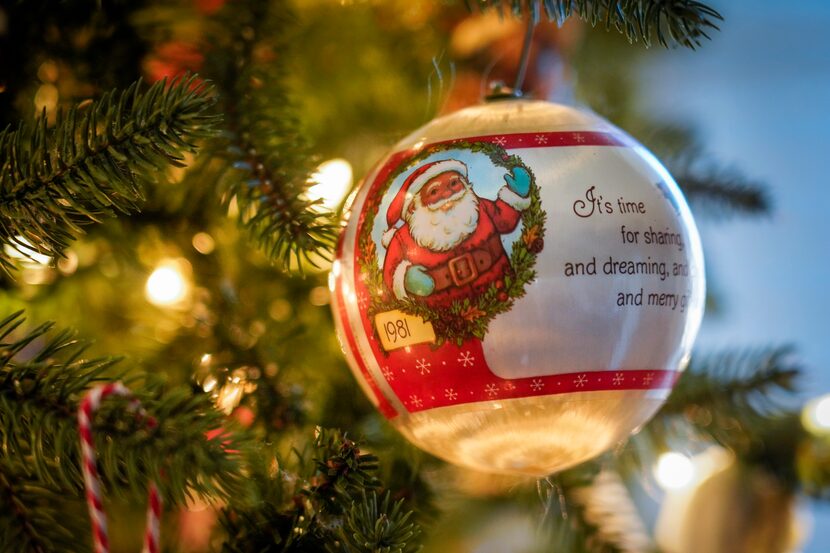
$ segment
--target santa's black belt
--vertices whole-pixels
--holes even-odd
[[[427,272],[435,284],[434,292],[438,292],[453,286],[463,286],[472,282],[481,274],[491,268],[504,253],[499,235],[493,235],[479,248],[464,253],[451,259],[446,263],[431,269]]]

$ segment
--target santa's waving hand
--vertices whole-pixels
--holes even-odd
[[[500,280],[512,270],[499,235],[512,232],[519,223],[522,211],[529,206],[531,175],[524,167],[514,167],[504,177],[505,185],[501,187],[496,201],[477,196],[469,179],[466,165],[458,160],[448,159],[426,164],[413,171],[396,194],[387,212],[388,229],[381,240],[387,249],[384,264],[384,281],[388,289],[399,299],[411,297],[435,307],[479,293]]]

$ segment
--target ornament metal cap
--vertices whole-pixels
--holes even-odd
[[[505,82],[499,80],[490,82],[488,86],[488,92],[485,98],[486,102],[509,99],[515,99],[522,98],[523,94],[521,90],[507,86]]]

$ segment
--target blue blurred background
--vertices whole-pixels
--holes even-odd
[[[673,120],[679,118],[697,126],[708,149],[721,161],[733,163],[748,175],[768,183],[775,209],[769,220],[736,219],[720,222],[704,221],[701,227],[709,271],[719,293],[723,309],[706,319],[699,342],[702,350],[733,346],[795,343],[806,367],[802,388],[805,399],[830,391],[830,373],[826,369],[830,353],[830,188],[827,181],[830,164],[830,2],[816,0],[785,4],[770,0],[736,0],[715,4],[726,19],[718,33],[699,52],[671,51],[653,56],[653,62],[644,67],[643,81],[650,83],[644,101],[657,114]],[[830,509],[812,504],[806,516],[813,531],[803,551],[812,553],[825,552],[830,546]]]

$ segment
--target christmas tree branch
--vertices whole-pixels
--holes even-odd
[[[676,44],[693,49],[701,44],[701,39],[709,39],[708,30],[718,30],[716,22],[722,20],[722,16],[713,8],[695,0],[464,0],[469,9],[508,11],[519,17],[527,13],[535,21],[539,21],[542,14],[561,25],[566,19],[574,15],[594,26],[602,24],[606,30],[615,29],[624,34],[631,43],[639,41],[649,47],[655,38],[664,47]]]
[[[250,447],[244,437],[224,429],[228,423],[205,394],[195,395],[183,387],[164,392],[160,385],[131,378],[127,382],[157,424],[149,429],[128,412],[123,401],[107,400],[96,419],[95,432],[100,470],[106,487],[115,494],[144,493],[149,478],[158,481],[166,502],[179,503],[192,494],[213,498],[244,495],[246,481],[241,473],[241,454]],[[115,358],[87,359],[83,357],[85,347],[65,331],[49,336],[51,324],[43,325],[14,340],[11,333],[24,321],[18,312],[0,323],[0,440],[5,466],[15,465],[19,473],[49,489],[80,497],[83,489],[76,418],[79,401],[89,386],[109,378]]]
[[[17,471],[13,464],[0,457],[0,505],[4,506],[0,511],[0,544],[4,544],[4,551],[26,553],[30,552],[43,553],[54,551],[69,551],[78,549],[79,536],[86,535],[86,521],[79,517],[66,517],[66,507],[77,513],[84,513],[84,504],[80,498],[69,498],[63,493],[49,488]]]
[[[694,358],[661,411],[661,415],[681,414],[693,408],[701,408],[728,415],[736,412],[763,415],[769,413],[775,406],[772,396],[777,391],[794,392],[795,381],[802,370],[793,357],[791,346],[755,351],[731,351]]]
[[[144,198],[143,185],[156,179],[157,172],[170,165],[183,166],[183,153],[196,151],[194,141],[208,135],[216,117],[206,113],[213,102],[210,88],[193,76],[186,76],[171,83],[160,81],[142,93],[140,80],[122,92],[112,91],[96,101],[71,108],[52,129],[48,127],[46,113],[41,114],[32,125],[21,125],[15,130],[0,131],[0,241],[26,257],[32,258],[33,252],[58,257],[70,241],[82,232],[82,226],[121,212],[136,211],[138,202]],[[13,266],[9,253],[0,248],[0,265],[8,272]]]
[[[325,211],[319,202],[308,199],[304,194],[309,182],[308,151],[284,84],[287,70],[285,60],[289,45],[287,33],[293,18],[287,3],[282,1],[250,0],[229,4],[215,16],[223,28],[231,28],[232,37],[217,37],[217,41],[225,40],[223,47],[211,53],[209,61],[221,90],[226,121],[226,154],[234,168],[223,179],[226,202],[235,199],[241,220],[271,258],[286,265],[293,261],[310,260],[310,254],[327,255],[333,243],[336,227],[332,214]]]
[[[280,544],[280,551],[383,551],[407,553],[416,550],[420,529],[411,521],[412,513],[403,510],[401,502],[392,503],[388,493],[379,501],[377,491],[381,484],[375,475],[378,467],[376,456],[360,452],[359,444],[349,439],[339,431],[317,428],[313,446],[306,452],[295,451],[295,462],[264,462],[252,460],[252,476],[257,482],[261,495],[255,503],[238,506],[232,503],[223,513],[222,523],[227,535],[223,550],[233,553],[264,549],[269,544]]]
[[[564,551],[576,551],[610,553],[624,553],[628,551],[616,538],[614,530],[601,527],[612,516],[595,506],[597,493],[601,495],[607,494],[609,490],[597,491],[597,486],[601,484],[602,474],[598,464],[594,462],[587,462],[537,482],[537,489],[542,506],[542,517],[540,527],[546,539],[551,545]],[[613,489],[614,499],[618,494],[618,489]],[[627,513],[618,516],[629,517]],[[628,510],[629,506],[625,505],[624,510]],[[618,510],[622,505],[616,505]]]
[[[736,169],[721,167],[710,162],[703,163],[704,156],[698,147],[693,144],[669,162],[672,171],[692,206],[701,208],[705,213],[722,217],[736,213],[742,213],[750,215],[767,214],[772,210],[772,203],[768,192],[763,183],[750,179]]]
[[[783,420],[793,418],[781,402],[780,394],[793,392],[801,368],[793,358],[791,347],[755,351],[726,352],[693,358],[691,365],[682,376],[668,400],[657,414],[632,441],[640,447],[626,447],[620,458],[622,467],[628,472],[637,472],[652,462],[657,453],[668,448],[669,443],[680,438],[690,439],[702,437],[724,446],[745,460],[755,452],[764,448],[765,436]],[[797,423],[788,433],[791,439],[802,432]]]
[[[586,528],[586,543],[588,551],[635,553],[654,551],[655,547],[650,538],[639,513],[623,481],[615,471],[603,470],[593,478],[590,484],[571,489],[569,495],[573,503],[577,506],[576,513],[580,521]]]
[[[419,526],[411,520],[413,513],[402,510],[403,500],[392,502],[388,491],[379,502],[377,493],[373,491],[368,494],[363,490],[359,501],[352,504],[351,508],[346,511],[343,524],[339,532],[339,542],[327,545],[327,550],[332,553],[374,553],[378,552],[401,553],[414,553],[422,549],[416,542],[421,530]]]

